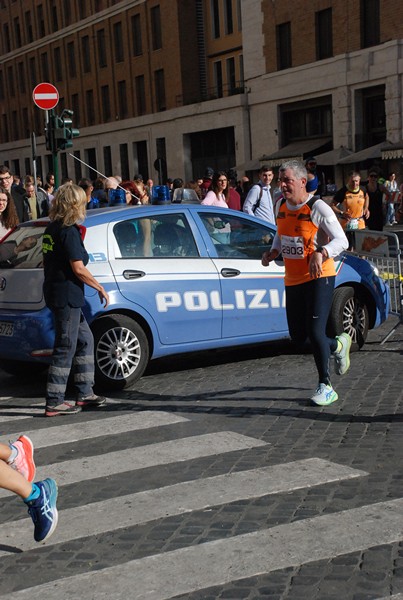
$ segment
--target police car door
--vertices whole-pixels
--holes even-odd
[[[261,220],[228,210],[217,213],[199,212],[200,217],[208,233],[212,247],[211,255],[216,254],[214,260],[220,279],[222,294],[223,322],[223,338],[232,338],[250,336],[252,341],[258,341],[258,336],[263,336],[262,339],[274,339],[288,336],[288,331],[285,311],[284,270],[283,261],[273,261],[269,267],[262,267],[261,260],[263,252],[270,249],[275,233],[274,228],[263,225]]]
[[[111,264],[118,287],[122,295],[127,301],[129,310],[137,310],[153,320],[162,344],[180,344],[221,338],[222,310],[211,306],[210,295],[218,292],[220,285],[216,268],[204,249],[204,257],[197,244],[184,212],[179,211],[173,212],[167,207],[160,209],[150,207],[149,216],[134,216],[130,219],[110,224],[109,229],[109,252]]]

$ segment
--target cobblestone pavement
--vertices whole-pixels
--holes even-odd
[[[311,355],[294,355],[288,342],[263,347],[204,353],[156,362],[134,389],[115,393],[105,410],[45,421],[39,403],[43,402],[44,378],[25,383],[0,372],[2,441],[26,431],[33,440],[40,472],[56,477],[59,484],[60,525],[46,546],[33,546],[31,526],[19,499],[6,494],[1,497],[0,532],[0,598],[107,598],[201,600],[231,599],[300,600],[370,600],[399,597],[403,592],[403,413],[402,372],[403,329],[400,325],[384,346],[380,342],[396,321],[392,319],[372,333],[363,350],[353,355],[348,375],[332,379],[341,400],[328,408],[311,407],[307,400],[317,381]]]

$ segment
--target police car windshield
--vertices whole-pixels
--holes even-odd
[[[48,223],[38,224],[26,226],[17,226],[0,244],[0,268],[27,269],[33,269],[42,268],[43,264],[42,259],[42,237]]]

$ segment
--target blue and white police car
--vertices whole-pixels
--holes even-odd
[[[89,211],[82,227],[85,245],[90,257],[89,269],[109,293],[111,304],[106,310],[101,306],[98,295],[92,288],[85,288],[86,303],[84,311],[94,333],[95,347],[96,381],[104,388],[117,389],[133,384],[143,373],[150,359],[186,352],[266,342],[288,337],[285,309],[284,264],[278,259],[268,267],[261,266],[261,253],[270,248],[276,228],[254,217],[230,210],[196,204],[171,204],[112,208]],[[43,279],[41,240],[47,224],[46,219],[20,224],[0,245],[0,367],[13,374],[35,370],[50,362],[54,336],[51,314],[45,305],[42,289]],[[330,336],[346,330],[352,337],[355,350],[364,344],[369,329],[379,326],[388,316],[389,290],[370,262],[345,253],[336,261],[337,271],[336,287],[328,326]]]

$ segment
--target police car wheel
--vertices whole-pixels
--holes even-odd
[[[95,377],[96,383],[105,388],[118,390],[131,385],[141,377],[149,361],[149,345],[147,337],[141,326],[134,320],[124,315],[111,314],[98,320],[93,324],[95,363]]]
[[[333,300],[328,323],[328,335],[331,337],[338,335],[344,331],[350,335],[352,339],[351,351],[359,350],[364,344],[368,335],[369,321],[368,309],[364,301],[358,297],[355,291],[352,287],[341,287],[334,290]]]

